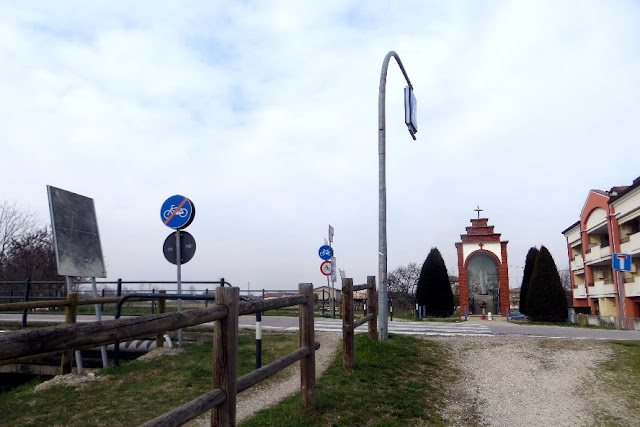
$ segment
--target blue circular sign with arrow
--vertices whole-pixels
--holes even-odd
[[[333,256],[333,250],[330,246],[326,245],[322,245],[319,249],[318,253],[320,258],[324,260],[330,260]]]
[[[160,212],[161,218],[164,224],[173,229],[179,229],[186,228],[193,221],[195,214],[195,208],[192,202],[187,198],[181,195],[175,195],[168,198],[162,205]]]

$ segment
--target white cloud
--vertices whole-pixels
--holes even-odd
[[[110,278],[171,280],[176,270],[162,258],[161,245],[170,230],[158,221],[163,199],[178,192],[194,199],[198,215],[190,228],[199,249],[182,274],[187,279],[216,279],[221,275],[234,284],[259,288],[294,288],[298,282],[324,283],[316,253],[330,222],[336,229],[335,244],[339,265],[358,281],[377,272],[378,188],[377,109],[380,68],[386,51],[397,50],[415,87],[419,105],[419,141],[412,141],[402,121],[402,74],[392,59],[387,80],[387,165],[389,268],[424,259],[431,245],[439,248],[450,270],[458,269],[454,245],[479,204],[510,246],[510,263],[521,266],[529,246],[547,244],[560,268],[567,264],[562,230],[576,220],[589,189],[630,183],[638,172],[608,151],[615,144],[617,154],[633,149],[638,131],[638,7],[634,2],[489,2],[328,2],[192,2],[187,6],[170,3],[83,2],[10,4],[0,5],[0,144],[4,157],[0,197],[28,205],[48,222],[45,184],[55,185],[95,199]]]

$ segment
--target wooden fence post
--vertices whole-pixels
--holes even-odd
[[[65,308],[65,324],[72,324],[76,323],[77,304],[78,298],[78,293],[70,293],[66,295],[68,304]],[[61,374],[68,374],[72,372],[73,349],[63,350],[61,362]]]
[[[237,381],[238,322],[239,308],[239,287],[223,287],[216,288],[216,305],[225,305],[228,309],[228,315],[223,319],[215,321],[214,328],[214,346],[213,389],[220,388],[224,390],[226,395],[225,401],[218,406],[214,407],[211,413],[211,426],[232,427],[236,425]]]
[[[367,305],[370,309],[369,308],[369,312],[374,314],[374,316],[368,323],[368,328],[370,337],[373,341],[378,339],[377,326],[377,306],[378,308],[377,299],[376,280],[375,276],[367,276],[367,284],[369,287],[367,291]]]
[[[164,332],[159,332],[156,336],[156,348],[162,348],[164,344]],[[162,314],[165,313],[166,305],[166,300],[163,298],[159,298],[158,303],[158,314]],[[160,290],[159,293],[164,294],[166,294],[166,290]]]
[[[343,329],[343,364],[345,371],[351,372],[355,369],[354,337],[355,333],[354,328],[353,299],[353,280],[349,278],[342,279],[342,307]]]
[[[300,360],[301,382],[301,392],[303,403],[306,408],[316,408],[316,380],[315,347],[314,324],[314,313],[315,295],[313,292],[313,285],[309,283],[300,283],[298,293],[307,297],[307,303],[299,305],[299,317],[300,347],[307,347],[309,350],[309,355],[304,357]]]

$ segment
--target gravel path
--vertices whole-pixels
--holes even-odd
[[[596,341],[540,339],[517,336],[499,336],[494,337],[460,337],[438,338],[451,346],[455,363],[461,372],[461,380],[449,390],[445,415],[452,425],[487,426],[541,426],[608,425],[606,421],[596,417],[596,410],[624,417],[614,398],[601,389],[607,379],[594,375],[595,368],[612,354],[606,343]],[[618,418],[620,425],[637,425],[637,420]]]

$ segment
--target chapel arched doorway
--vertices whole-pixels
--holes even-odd
[[[484,253],[480,253],[472,256],[469,260],[467,268],[467,274],[469,286],[469,304],[472,314],[480,314],[487,313],[500,314],[500,308],[499,281],[498,269],[498,265],[492,256]]]

